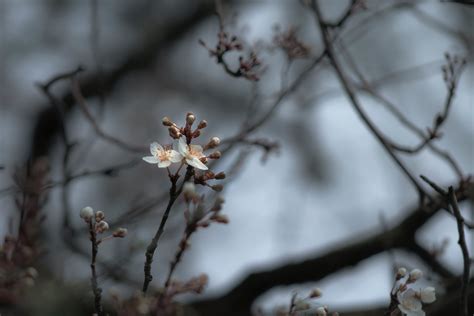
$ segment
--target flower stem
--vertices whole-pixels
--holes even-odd
[[[185,176],[184,180],[179,188],[177,188],[176,184],[178,177],[175,177],[172,181],[170,191],[168,204],[166,208],[160,223],[159,227],[156,232],[153,238],[148,246],[146,250],[145,256],[146,258],[144,266],[144,281],[142,291],[145,295],[149,285],[153,278],[151,272],[151,265],[153,261],[153,257],[155,252],[158,245],[159,240],[164,231],[164,229],[172,207],[182,191],[184,183],[186,183],[191,178],[194,173],[194,167],[188,166]]]
[[[91,250],[92,254],[91,263],[90,268],[91,266],[91,284],[94,296],[94,305],[95,313],[99,316],[103,316],[103,311],[101,301],[101,297],[102,289],[98,286],[96,268],[96,259],[98,252],[98,244],[94,227],[92,220],[89,223],[89,228],[91,244]]]

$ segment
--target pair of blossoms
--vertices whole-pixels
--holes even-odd
[[[184,161],[191,166],[201,170],[208,170],[208,167],[201,161],[207,157],[204,155],[202,146],[198,145],[187,144],[184,137],[180,137],[174,145],[175,149],[165,148],[154,141],[150,146],[150,152],[152,156],[143,157],[143,160],[151,164],[156,164],[160,168],[167,168],[173,163],[179,163]],[[210,142],[213,146],[218,146],[221,140],[217,137],[213,137]]]
[[[416,290],[412,288],[408,288],[407,285],[415,282],[423,276],[423,272],[418,269],[414,269],[409,273],[405,282],[401,282],[397,290],[398,309],[406,316],[425,316],[425,312],[423,310],[423,304],[433,303],[436,299],[435,288],[431,287],[426,287],[422,289]],[[403,279],[407,274],[406,268],[400,268],[397,273],[397,281]]]

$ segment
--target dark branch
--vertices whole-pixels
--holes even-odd
[[[371,235],[355,243],[353,240],[343,243],[344,246],[337,249],[304,261],[296,263],[290,263],[276,268],[253,273],[248,276],[228,293],[223,296],[216,298],[194,303],[192,306],[202,315],[249,315],[252,303],[259,295],[276,286],[318,281],[343,269],[351,267],[375,255],[391,249],[408,249],[416,231],[445,205],[444,199],[438,198],[423,207],[413,208],[404,219],[397,225],[390,229],[380,233]],[[457,193],[458,200],[462,201],[468,199],[468,189],[465,185]]]

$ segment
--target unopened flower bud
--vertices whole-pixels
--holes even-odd
[[[217,196],[216,200],[215,201],[213,206],[210,211],[213,212],[219,212],[222,208],[222,204],[226,201],[221,196]]]
[[[179,139],[181,135],[181,134],[178,128],[174,126],[170,126],[168,130],[169,130],[169,134],[172,138],[177,139]]]
[[[97,211],[95,215],[95,218],[96,222],[99,222],[105,219],[105,213],[102,211]]]
[[[22,279],[22,281],[23,285],[27,287],[33,287],[35,284],[35,280],[32,278],[28,276]]]
[[[209,156],[210,159],[219,159],[221,157],[221,153],[220,151],[216,151],[214,152],[210,155]]]
[[[187,113],[186,119],[186,123],[191,126],[194,122],[195,121],[195,117],[193,113],[189,112],[190,113]]]
[[[80,217],[84,219],[85,221],[89,221],[94,216],[94,212],[92,208],[89,206],[82,208],[80,212]]]
[[[207,127],[207,122],[206,120],[202,120],[198,125],[198,129],[202,129]]]
[[[325,307],[318,307],[316,310],[316,315],[319,316],[327,316],[327,312]]]
[[[162,123],[164,126],[168,126],[169,127],[174,125],[174,124],[171,120],[170,118],[165,116],[164,118],[163,116]]]
[[[410,273],[408,282],[411,283],[415,282],[423,276],[423,272],[421,270],[417,269],[413,269]]]
[[[218,214],[217,214],[212,217],[213,221],[214,219],[217,223],[228,224],[229,222],[229,220],[227,216],[226,215]]]
[[[316,288],[312,290],[309,296],[311,297],[309,298],[318,298],[322,296],[322,292],[321,289],[317,288]]]
[[[109,228],[109,227],[108,223],[104,221],[101,221],[96,224],[95,229],[97,233],[102,233],[108,230]]]
[[[125,228],[119,228],[115,230],[113,234],[113,237],[124,238],[128,234],[128,230]]]
[[[191,182],[186,182],[183,187],[183,195],[186,201],[188,202],[193,199],[196,195],[195,184]]]
[[[402,267],[400,268],[399,268],[396,275],[396,279],[398,280],[406,276],[407,272],[406,268]]]
[[[215,179],[220,180],[225,179],[226,177],[225,173],[223,172],[219,172],[219,173],[215,175]]]
[[[196,138],[200,136],[201,134],[200,130],[197,130],[192,134],[193,138]]]
[[[211,189],[217,192],[221,192],[223,189],[223,185],[219,184],[215,184],[217,185],[213,185],[212,184]]]
[[[220,139],[217,137],[212,137],[208,144],[205,146],[208,148],[213,148],[217,147],[220,143]]]
[[[28,267],[25,271],[26,276],[30,277],[34,279],[36,279],[38,276],[38,271],[33,267]]]

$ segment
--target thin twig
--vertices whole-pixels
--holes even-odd
[[[462,278],[461,301],[461,309],[464,316],[469,316],[468,307],[468,291],[470,272],[470,258],[465,235],[464,228],[464,219],[460,211],[456,195],[452,186],[450,186],[448,190],[448,194],[447,196],[451,205],[454,215],[456,219],[459,238],[458,243],[461,249],[463,258],[463,274]]]
[[[99,316],[103,316],[103,311],[102,307],[101,300],[102,289],[98,286],[96,268],[96,259],[98,251],[98,245],[97,238],[92,219],[89,222],[89,227],[91,246],[92,255],[91,262],[91,284],[94,296],[94,306],[95,312]]]
[[[153,238],[148,246],[145,254],[146,258],[144,266],[144,280],[142,289],[143,293],[146,293],[150,283],[153,278],[151,272],[151,265],[153,261],[153,257],[155,252],[158,245],[159,240],[164,231],[165,226],[170,212],[173,205],[181,193],[183,189],[184,184],[191,178],[194,172],[194,167],[188,166],[184,179],[179,188],[176,187],[177,177],[173,178],[173,177],[170,178],[172,183],[169,194],[169,200],[166,208],[161,220],[159,227],[156,232]]]
[[[317,22],[320,28],[328,57],[331,62],[345,91],[350,100],[352,105],[362,120],[365,124],[379,141],[390,156],[416,188],[420,197],[421,202],[424,196],[429,196],[404,164],[398,157],[391,148],[390,143],[365,112],[362,107],[356,95],[336,57],[327,26],[324,21],[317,2],[313,0],[312,5]]]
[[[458,202],[455,191],[451,185],[447,191],[442,188],[438,185],[426,177],[421,175],[421,178],[431,186],[434,190],[440,194],[451,207],[452,213],[456,220],[458,233],[458,243],[461,249],[463,260],[463,274],[461,278],[461,300],[460,304],[463,316],[468,316],[468,290],[470,274],[470,269],[471,261],[468,250],[464,228],[465,224],[464,219],[459,208]]]
[[[89,109],[83,96],[79,85],[79,81],[76,76],[73,76],[71,80],[71,90],[74,97],[76,101],[83,113],[86,118],[91,125],[98,136],[111,143],[125,150],[133,152],[137,152],[142,153],[147,151],[149,149],[145,146],[139,146],[132,144],[130,144],[116,137],[109,134],[102,130],[102,129],[93,116]]]

